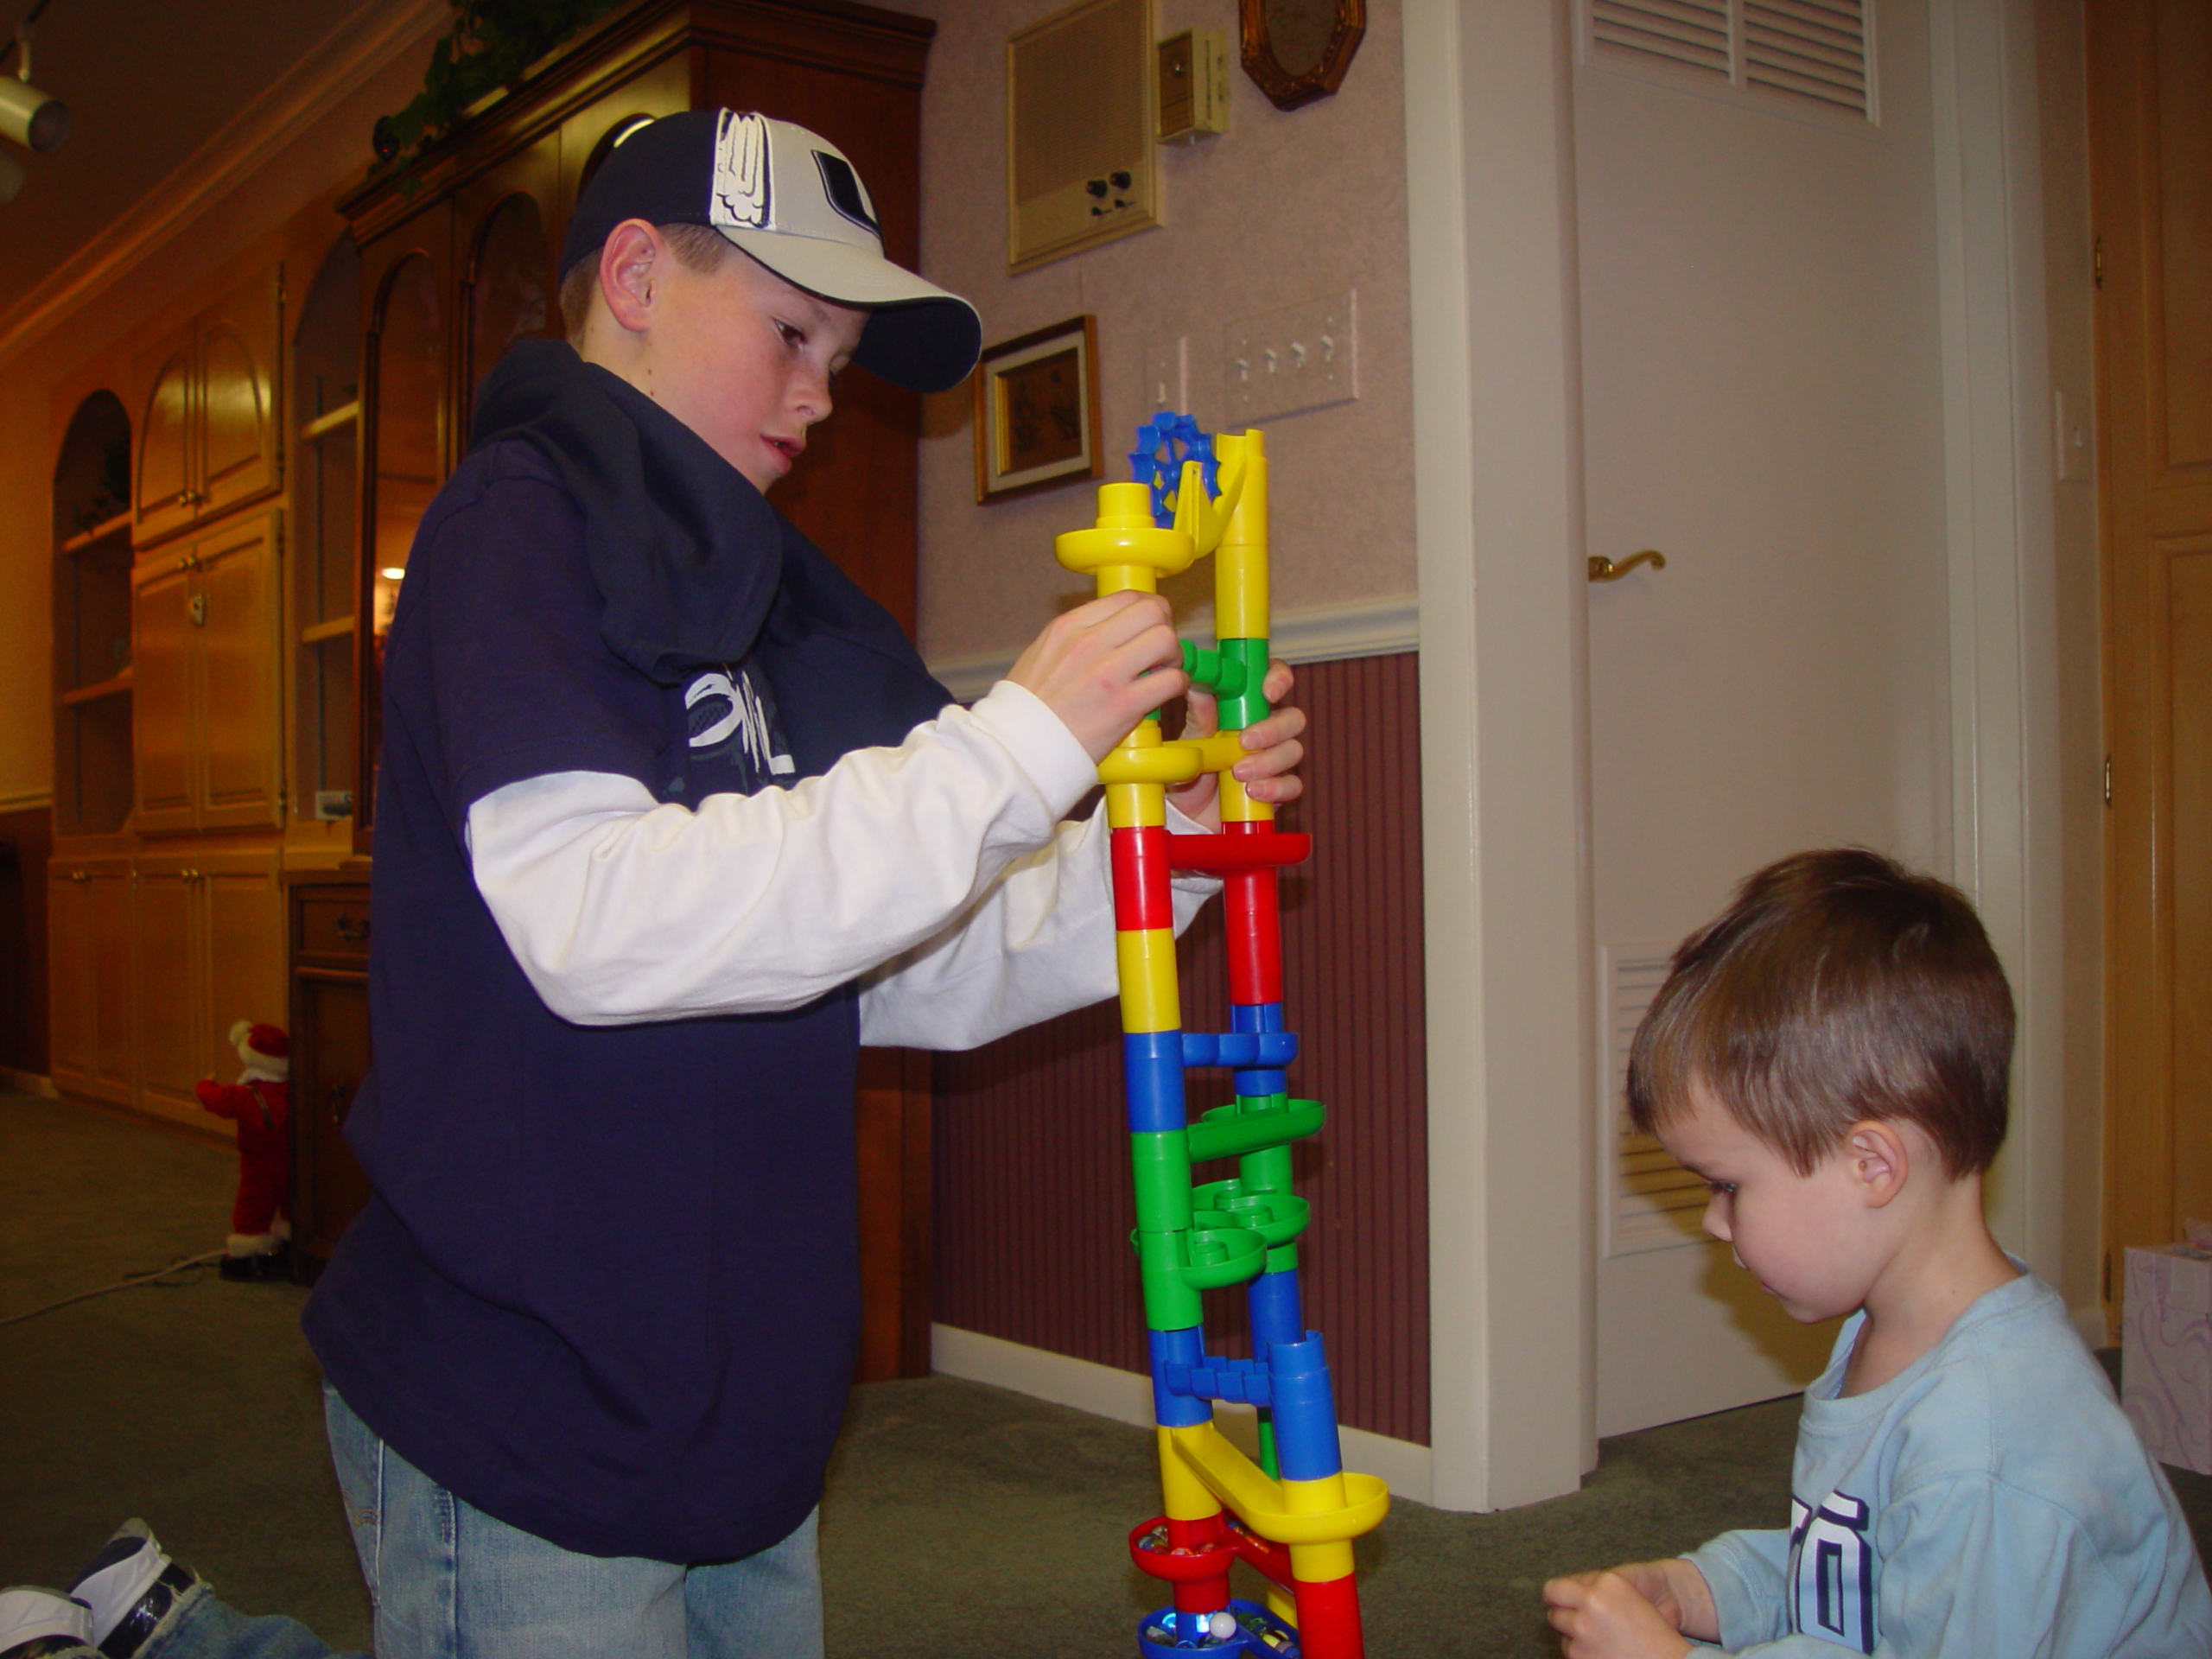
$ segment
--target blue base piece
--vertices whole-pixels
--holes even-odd
[[[1124,1075],[1128,1126],[1133,1134],[1178,1130],[1186,1126],[1183,1051],[1185,1039],[1179,1031],[1124,1034]]]
[[[1193,1327],[1179,1331],[1154,1331],[1148,1333],[1156,1421],[1165,1427],[1188,1427],[1211,1419],[1211,1405],[1194,1395],[1186,1384],[1192,1368],[1205,1365],[1202,1327]],[[1181,1386],[1172,1380],[1179,1375],[1185,1381]]]
[[[1210,499],[1218,493],[1217,469],[1211,437],[1199,429],[1193,416],[1165,411],[1137,428],[1136,448],[1129,455],[1133,481],[1148,486],[1155,524],[1161,529],[1172,528],[1183,465],[1188,459],[1200,461],[1202,483]]]
[[[1236,1620],[1237,1630],[1224,1641],[1212,1637],[1182,1637],[1178,1630],[1181,1621],[1198,1616],[1179,1615],[1172,1606],[1159,1609],[1141,1620],[1138,1629],[1138,1650],[1142,1659],[1176,1659],[1196,1651],[1229,1659],[1233,1656],[1255,1656],[1259,1659],[1299,1659],[1301,1653],[1295,1630],[1279,1620],[1260,1604],[1232,1599],[1227,1610]]]
[[[1262,1361],[1206,1356],[1193,1363],[1168,1363],[1156,1370],[1156,1376],[1172,1395],[1195,1399],[1268,1406],[1273,1402],[1269,1370]]]
[[[1181,1061],[1185,1067],[1285,1068],[1297,1058],[1298,1035],[1277,1029],[1265,1032],[1189,1033],[1181,1033]]]

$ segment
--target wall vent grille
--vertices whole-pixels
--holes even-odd
[[[1743,0],[1745,77],[1752,83],[1822,100],[1862,114],[1868,111],[1868,69],[1863,0]]]
[[[1592,0],[1589,13],[1591,37],[1602,47],[1655,56],[1728,76],[1732,64],[1730,22],[1726,0]]]
[[[1606,1091],[1599,1143],[1609,1149],[1605,1254],[1609,1257],[1673,1248],[1703,1241],[1700,1220],[1708,1196],[1706,1182],[1673,1160],[1656,1138],[1637,1133],[1628,1117],[1625,1088],[1630,1052],[1634,1033],[1669,971],[1670,950],[1662,944],[1610,945],[1601,950],[1603,981],[1600,1001],[1602,1074]]]
[[[1585,61],[1715,92],[1724,83],[1755,105],[1805,110],[1805,101],[1872,121],[1877,119],[1872,18],[1866,0],[1582,0],[1582,40]]]

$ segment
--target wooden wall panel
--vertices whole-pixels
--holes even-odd
[[[1299,1149],[1297,1188],[1315,1207],[1301,1256],[1307,1323],[1327,1336],[1342,1422],[1424,1445],[1428,1439],[1426,1125],[1416,658],[1404,655],[1301,667],[1296,699],[1313,718],[1307,798],[1285,815],[1286,827],[1315,834],[1313,861],[1284,878],[1287,1023],[1302,1037],[1291,1092],[1325,1103],[1331,1119],[1318,1140]],[[969,1053],[938,1057],[935,1125],[935,1319],[950,1325],[1125,1370],[1145,1370],[1145,1330],[1128,1233],[1134,1221],[1118,1058],[1118,1016],[1109,1002]],[[1181,944],[1185,1027],[1218,1030],[1227,1022],[1217,906],[1211,906]],[[1242,1289],[1207,1296],[1209,1348],[1244,1352]],[[1228,1098],[1226,1073],[1190,1073],[1192,1114]]]

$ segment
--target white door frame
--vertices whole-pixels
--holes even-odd
[[[1430,1205],[1432,1502],[1454,1510],[1507,1507],[1575,1490],[1594,1459],[1594,1233],[1586,623],[1569,0],[1404,0],[1422,741]],[[1992,1186],[1999,1234],[2049,1278],[2056,1273],[2061,1200],[2055,557],[2050,509],[2032,0],[1931,0],[1952,608],[1955,877],[1980,906],[2013,981],[2023,1017],[2012,1143]]]

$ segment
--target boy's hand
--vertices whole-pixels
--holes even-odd
[[[1142,717],[1189,688],[1168,604],[1160,597],[1129,591],[1097,599],[1065,613],[1047,626],[1020,656],[1007,677],[1039,697],[1061,719],[1095,762],[1104,759]]]
[[[1279,706],[1292,689],[1294,676],[1287,663],[1273,659],[1262,690],[1273,712],[1242,734],[1246,753],[1231,770],[1255,800],[1279,806],[1300,797],[1304,783],[1291,771],[1303,757],[1303,746],[1298,740],[1307,724],[1303,710]],[[1209,772],[1188,784],[1169,789],[1168,799],[1184,814],[1214,832],[1220,829],[1217,778]],[[1186,692],[1186,715],[1180,737],[1203,740],[1218,731],[1217,701],[1209,689],[1192,683]]]
[[[1549,1580],[1542,1591],[1550,1624],[1564,1637],[1564,1659],[1680,1659],[1692,1649],[1681,1628],[1685,1612],[1667,1563],[1642,1563],[1615,1569],[1572,1575]]]

